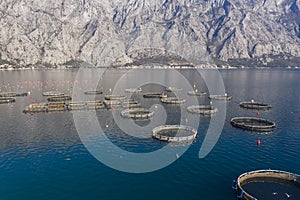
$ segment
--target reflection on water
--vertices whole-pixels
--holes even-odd
[[[273,69],[273,70],[244,69],[242,70],[221,70],[227,93],[233,96],[232,100],[227,103],[227,114],[224,128],[216,146],[205,158],[199,160],[198,153],[209,125],[210,117],[201,115],[198,130],[199,135],[197,139],[183,156],[171,165],[158,171],[146,174],[129,174],[116,171],[105,166],[92,157],[82,144],[77,134],[74,124],[72,112],[28,114],[23,114],[22,110],[33,101],[38,102],[46,101],[41,92],[56,90],[71,95],[77,70],[37,70],[15,71],[0,71],[0,91],[32,92],[28,97],[17,98],[15,103],[0,105],[0,178],[0,186],[1,199],[65,199],[69,198],[76,199],[127,199],[132,198],[157,199],[236,199],[230,187],[233,179],[243,172],[266,168],[279,169],[300,174],[298,167],[300,159],[299,137],[300,113],[299,78],[300,72],[296,70]],[[96,112],[97,118],[100,125],[105,128],[105,134],[114,144],[125,150],[132,152],[152,152],[166,145],[151,138],[151,132],[147,130],[134,133],[122,130],[115,122],[113,116],[119,116],[120,109],[104,109]],[[263,135],[231,128],[230,119],[237,116],[257,116],[256,110],[247,110],[240,108],[238,104],[242,101],[249,101],[253,99],[272,104],[272,109],[268,111],[260,111],[259,116],[276,122],[277,127],[271,134]],[[167,115],[166,121],[159,121],[154,125],[166,124],[178,124],[184,119],[182,123],[194,125],[194,115],[186,113],[186,117],[181,115],[179,106],[161,104],[159,99],[143,99],[142,94],[133,94],[132,98],[142,103],[143,108],[160,109],[162,105]],[[109,93],[114,86],[126,71],[112,69],[105,73],[98,85],[98,89],[104,91],[103,95],[97,95],[96,99],[103,100],[104,95]],[[205,83],[199,74],[192,70],[179,70],[188,79],[192,87],[208,92]],[[162,86],[147,83],[143,88],[144,92],[151,92],[164,90]],[[174,88],[176,81],[166,70],[160,71]],[[87,88],[93,91],[91,80],[81,80],[82,92]],[[208,97],[196,97],[199,104],[209,104]],[[150,122],[135,122],[138,127],[148,127]],[[184,91],[179,94],[184,98],[191,98]],[[112,156],[117,156],[108,148],[107,153]],[[256,143],[259,138],[262,143],[258,149]],[[195,103],[187,101],[185,107]],[[91,137],[90,142],[98,141]],[[83,119],[81,123],[89,123]]]

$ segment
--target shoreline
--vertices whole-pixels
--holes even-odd
[[[293,70],[296,69],[300,69],[300,66],[291,67],[291,66],[285,67],[287,66],[281,67],[267,67],[269,66],[261,67],[250,67],[244,66],[240,67],[228,66],[205,65],[201,65],[199,66],[130,66],[110,67],[84,67],[82,68],[91,69],[95,69],[99,68],[103,69],[118,69],[122,70],[139,69],[215,69],[222,70],[243,69],[289,69]],[[39,67],[37,66],[17,68],[18,67],[11,67],[5,68],[0,66],[0,71],[13,71],[34,70],[72,70],[81,68],[79,67],[60,67],[62,66],[56,67]]]

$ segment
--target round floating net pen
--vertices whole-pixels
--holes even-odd
[[[131,93],[141,93],[142,92],[142,88],[128,88],[124,90],[126,91],[124,92]]]
[[[191,106],[190,106],[186,109],[191,113],[193,113],[205,115],[211,115],[217,113],[218,109],[210,105],[193,105]]]
[[[236,118],[232,118],[231,121],[232,126],[245,130],[253,131],[258,132],[270,132],[274,130],[276,126],[277,125],[273,122],[262,118],[246,117],[234,117]]]
[[[172,87],[167,87],[166,90],[168,92],[179,92],[183,90],[182,88]]]
[[[11,97],[0,97],[0,104],[11,103],[15,102],[15,98]]]
[[[138,119],[147,119],[151,118],[154,114],[154,112],[149,110],[150,109],[142,108],[128,108],[130,109],[126,109],[122,111],[121,112],[121,116],[125,118]]]
[[[122,95],[106,95],[105,98],[105,100],[122,100],[126,99],[126,97]]]
[[[251,191],[246,191],[245,187],[246,189],[247,184],[252,183],[250,184],[264,183],[268,182],[269,183],[284,185],[284,186],[291,187],[298,189],[300,189],[300,176],[297,174],[295,174],[288,172],[277,170],[272,170],[268,169],[270,170],[258,170],[244,173],[240,175],[237,179],[233,181],[232,189],[234,190],[236,194],[238,199],[250,200],[257,199],[255,196],[254,191],[250,192]],[[274,190],[272,196],[277,197],[274,195],[276,195],[280,192],[281,192],[288,198],[294,195],[285,193],[285,191],[280,191],[274,192]],[[280,199],[280,196],[276,198]],[[274,188],[274,184],[272,188]]]
[[[272,108],[272,106],[268,104],[264,103],[257,102],[253,101],[249,101],[251,102],[242,102],[240,103],[240,107],[248,109],[264,110],[268,110]]]
[[[161,101],[162,103],[171,104],[181,104],[186,102],[186,100],[181,98],[172,97],[168,97],[166,98],[162,98]]]
[[[163,98],[167,97],[167,95],[160,93],[147,93],[143,94],[143,97],[146,98]]]
[[[119,100],[104,100],[103,102],[105,106],[109,109],[113,108],[114,107],[121,107],[122,106],[122,102]]]
[[[227,94],[223,95],[210,95],[209,98],[211,100],[228,101],[232,99],[232,96],[228,96]]]
[[[137,101],[133,99],[130,99],[122,101],[122,107],[127,108],[136,108],[141,106],[141,104]]]
[[[152,132],[152,137],[158,140],[166,142],[187,142],[195,139],[197,135],[197,130],[191,127],[182,125],[162,125],[164,126],[159,126],[153,129]]]
[[[45,92],[44,91],[43,96],[62,96],[65,94],[63,92],[53,91],[47,91],[49,92]]]
[[[98,95],[103,94],[103,92],[101,91],[94,90],[96,91],[87,91],[83,93],[86,95]]]
[[[206,95],[206,92],[203,92],[195,90],[196,91],[188,91],[188,93],[187,94],[191,96],[202,96]]]
[[[57,102],[64,101],[68,101],[72,100],[71,96],[52,96],[46,99],[50,102]]]

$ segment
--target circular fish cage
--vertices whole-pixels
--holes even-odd
[[[48,110],[48,104],[46,103],[36,103],[34,104],[30,104],[29,106],[25,106],[27,107],[22,111],[25,113],[34,113],[43,112],[47,112]]]
[[[104,100],[104,102],[103,102],[105,106],[109,109],[113,108],[114,107],[120,107],[122,103],[121,102],[120,100]]]
[[[86,102],[82,101],[80,102],[71,102],[67,104],[67,109],[71,111],[74,110],[81,110],[85,109],[86,105]]]
[[[167,87],[165,90],[168,92],[179,92],[183,90],[182,88],[172,87]]]
[[[95,110],[104,108],[104,104],[99,100],[94,100],[96,101],[87,101],[86,103],[87,109],[94,109],[92,110],[96,109]]]
[[[248,109],[264,110],[268,110],[272,108],[272,106],[268,104],[264,103],[256,102],[252,101],[250,102],[242,102],[238,105],[240,105],[240,107]]]
[[[105,100],[124,100],[126,97],[122,95],[106,95],[105,98]]]
[[[234,117],[236,118],[232,118],[231,121],[232,126],[245,130],[253,131],[258,132],[270,132],[274,130],[276,126],[277,125],[273,122],[262,118],[246,117]]]
[[[125,108],[136,108],[141,107],[141,104],[139,103],[122,103],[122,107]]]
[[[87,91],[83,93],[86,95],[98,95],[103,94],[103,92],[101,91],[94,90],[96,91]]]
[[[128,88],[124,90],[126,91],[124,92],[131,93],[141,93],[142,92],[142,88]]]
[[[256,199],[256,198],[243,189],[243,185],[244,186],[249,183],[254,182],[272,182],[280,184],[282,184],[300,189],[300,176],[297,174],[295,174],[288,172],[277,170],[257,170],[255,171],[247,172],[240,175],[237,179],[233,181],[233,185],[232,188],[236,193],[238,199],[251,200]]]
[[[52,96],[46,99],[50,102],[52,102],[67,101],[69,101],[73,99],[69,96]]]
[[[15,92],[3,92],[5,93],[0,93],[0,97],[23,97],[28,96],[28,92],[19,93]]]
[[[28,92],[24,92],[23,93],[19,93],[18,92],[17,97],[23,97],[28,96]]]
[[[16,97],[17,95],[17,93],[15,92],[3,92],[5,93],[0,93],[0,97]]]
[[[134,99],[125,99],[121,101],[123,102],[121,103],[132,104],[139,103]]]
[[[11,97],[0,97],[0,104],[10,103],[15,102],[15,98]]]
[[[197,135],[197,130],[191,127],[182,125],[162,125],[164,126],[159,126],[153,129],[152,132],[152,137],[158,140],[166,142],[187,142],[195,139]]]
[[[74,110],[92,110],[96,109],[95,110],[104,108],[104,107],[103,103],[99,100],[94,100],[96,101],[85,101],[75,102],[71,102],[67,104],[65,105],[67,105],[67,109],[71,111]]]
[[[206,92],[203,92],[195,90],[196,91],[188,91],[188,93],[187,94],[191,96],[202,96],[206,95]]]
[[[210,95],[209,98],[211,100],[217,100],[224,101],[228,101],[232,99],[232,96],[228,96],[227,94],[223,95]]]
[[[150,109],[142,108],[129,108],[131,109],[126,109],[121,112],[121,116],[125,118],[138,119],[147,119],[151,118],[154,114],[154,112],[149,110]]]
[[[49,92],[45,92],[44,91],[43,96],[62,96],[65,94],[63,92],[51,91],[47,91]]]
[[[217,113],[218,109],[210,105],[191,105],[193,106],[189,106],[187,109],[189,112],[194,113],[206,115],[209,115]]]
[[[172,97],[169,97],[165,98],[161,98],[161,102],[163,103],[170,104],[181,104],[186,102],[186,100],[181,98]]]
[[[127,100],[122,101],[122,107],[127,108],[134,108],[139,107],[142,105],[135,100],[133,99],[129,99]]]
[[[168,96],[161,93],[146,93],[142,95],[144,96],[142,97],[147,98],[165,98]]]
[[[47,104],[47,110],[45,111],[50,112],[64,111],[68,110],[67,109],[65,102],[51,102]]]

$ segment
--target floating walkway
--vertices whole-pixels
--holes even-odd
[[[46,92],[43,92],[43,96],[50,96],[48,97],[57,96],[61,96],[66,95],[62,92],[56,91],[50,91]]]
[[[225,92],[225,95],[210,95],[209,98],[211,100],[217,100],[224,101],[228,101],[232,99],[232,96],[228,96]]]
[[[286,185],[294,187],[300,189],[300,176],[297,174],[295,174],[288,172],[277,170],[256,170],[258,171],[253,171],[242,174],[235,180],[233,182],[233,187],[232,187],[236,193],[238,199],[251,200],[257,199],[256,198],[243,189],[243,186],[251,182],[258,182],[264,181],[277,183]]]
[[[182,125],[162,125],[164,126],[159,126],[153,129],[152,132],[152,137],[158,140],[166,142],[186,142],[194,140],[197,136],[197,130],[191,127]]]
[[[256,102],[252,100],[253,101],[247,102],[242,102],[240,103],[240,107],[248,109],[264,110],[268,110],[272,108],[272,106],[268,104]]]
[[[126,109],[121,112],[121,116],[125,118],[138,119],[150,119],[154,114],[154,112],[149,110],[150,109],[142,108],[129,108],[131,109]]]
[[[143,97],[146,98],[166,98],[167,96],[167,95],[160,93],[147,93],[143,94]]]
[[[70,103],[64,102],[58,102],[40,103],[31,104],[28,106],[22,111],[25,113],[30,113],[49,112],[67,111],[80,110],[89,110],[100,109],[104,108],[104,106],[102,102],[98,100],[96,101],[92,101],[72,102],[68,102]]]
[[[161,98],[161,102],[163,103],[170,104],[181,104],[186,102],[186,100],[181,98],[172,97],[169,97],[165,98]]]
[[[15,102],[15,98],[11,97],[0,97],[0,104],[12,103]]]
[[[141,93],[142,92],[142,88],[128,88],[124,90],[126,91],[124,92],[131,93]]]
[[[191,113],[193,113],[205,115],[211,115],[217,113],[218,109],[210,105],[194,105],[190,106],[186,109]]]
[[[94,91],[87,91],[83,93],[86,95],[100,95],[104,93],[101,91],[96,90]]]
[[[46,99],[50,102],[55,102],[68,101],[72,100],[71,96],[69,96],[65,95],[67,96],[51,96],[48,98]]]
[[[232,126],[245,130],[253,131],[258,132],[270,132],[272,131],[276,128],[276,124],[274,122],[266,120],[266,119],[250,117],[234,117],[236,118],[232,118],[231,121]]]

